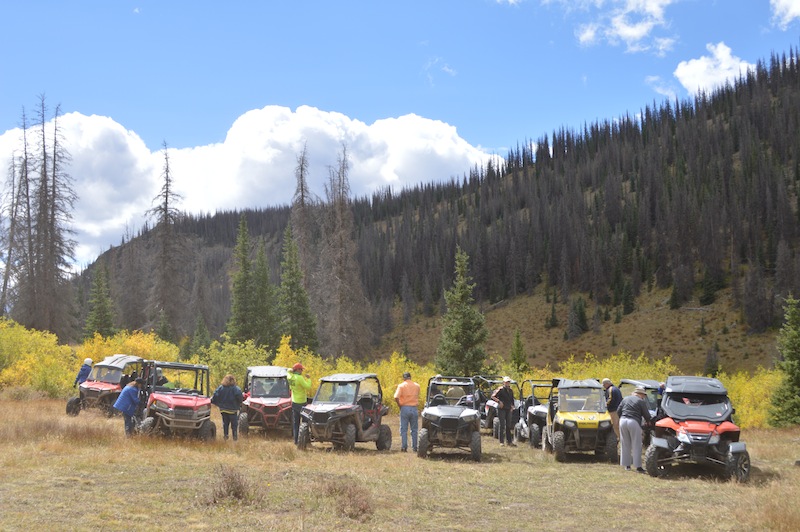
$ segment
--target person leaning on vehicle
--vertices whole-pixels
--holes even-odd
[[[415,453],[417,449],[418,419],[418,409],[420,390],[420,385],[412,381],[410,372],[403,372],[403,382],[398,385],[394,397],[400,410],[401,452],[407,452],[407,439],[409,424],[411,428],[412,449]]]
[[[311,378],[302,374],[305,368],[302,364],[298,362],[292,368],[287,370],[287,375],[286,379],[291,390],[293,419],[293,435],[295,444],[297,444],[302,409],[307,403],[308,395],[311,389]]]
[[[74,382],[73,387],[75,387],[84,382],[89,376],[91,372],[93,362],[91,358],[86,358],[81,366],[77,375]]]
[[[139,403],[139,392],[145,381],[141,378],[137,378],[125,386],[112,407],[123,414],[125,433],[128,438],[133,435],[136,424],[136,415]]]
[[[606,400],[607,408],[611,418],[614,431],[619,442],[620,437],[619,418],[617,413],[617,409],[622,400],[622,394],[618,387],[614,386],[611,380],[605,377],[602,381]]]
[[[216,389],[212,396],[211,403],[216,405],[219,409],[222,417],[224,438],[227,441],[230,427],[232,433],[232,437],[234,441],[238,441],[238,418],[241,405],[244,399],[242,391],[236,384],[235,378],[232,374],[228,374],[223,379],[220,386]]]
[[[503,384],[492,393],[491,398],[497,402],[497,414],[499,421],[499,435],[500,445],[504,446],[506,440],[509,446],[515,446],[512,434],[512,413],[514,406],[514,398],[513,391],[510,386],[511,380],[509,376],[503,376]]]
[[[643,387],[636,387],[633,393],[622,400],[617,410],[620,420],[621,445],[620,456],[620,465],[627,470],[631,470],[631,462],[636,467],[636,471],[642,473],[646,472],[642,466],[642,419],[652,421],[645,399],[647,393]]]

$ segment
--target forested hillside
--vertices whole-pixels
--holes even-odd
[[[476,300],[484,307],[534,293],[546,296],[547,306],[568,318],[551,324],[571,340],[606,321],[635,312],[641,295],[658,289],[668,294],[669,308],[710,306],[724,289],[726,304],[738,312],[748,333],[763,333],[779,321],[783,296],[800,293],[800,255],[798,251],[798,185],[800,177],[800,69],[795,49],[788,54],[774,55],[733,84],[686,101],[654,102],[623,116],[588,124],[578,131],[561,129],[514,147],[503,162],[466,170],[465,175],[400,191],[382,190],[367,198],[351,198],[353,251],[368,305],[368,323],[364,324],[373,347],[400,322],[438,315],[453,275],[456,246],[469,255]],[[175,228],[186,240],[180,263],[180,315],[173,317],[173,327],[180,335],[191,335],[199,318],[213,335],[223,332],[230,312],[231,259],[241,212],[223,212],[212,215],[181,215]],[[153,326],[154,312],[147,299],[156,267],[153,232],[144,227],[140,234],[107,251],[77,280],[84,318],[93,277],[101,264],[106,269],[119,327],[133,329]],[[298,205],[244,212],[252,242],[264,241],[273,283],[279,283],[282,240],[287,223],[296,216]],[[347,190],[346,183],[325,201],[312,202],[310,212],[334,205]],[[314,300],[315,272],[306,260],[306,283]],[[316,243],[327,239],[324,220],[316,217]],[[319,291],[313,308],[318,316],[327,311],[324,297]],[[314,250],[318,258],[335,252],[329,247]],[[547,325],[537,318],[529,328],[540,330]],[[442,176],[419,176],[423,182]]]

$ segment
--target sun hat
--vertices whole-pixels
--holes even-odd
[[[504,383],[506,382],[510,382],[513,380],[508,376],[504,376],[502,380]]]
[[[302,371],[305,369],[303,365],[302,364],[298,362],[292,367],[293,372]]]
[[[83,363],[89,365],[91,365],[93,361],[92,360],[91,358],[86,358]]]
[[[642,387],[637,387],[634,389],[634,393],[637,394],[646,395],[646,392],[644,388]]]
[[[602,384],[604,385],[607,384],[611,385],[612,383],[612,382],[609,378],[605,378],[602,380]]]

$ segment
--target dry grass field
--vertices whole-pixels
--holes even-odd
[[[560,465],[550,455],[526,445],[502,448],[486,434],[483,440],[483,462],[470,462],[466,453],[446,452],[425,460],[400,452],[396,418],[390,418],[394,439],[392,452],[376,452],[374,444],[358,444],[354,453],[330,452],[328,445],[314,444],[308,452],[298,452],[288,437],[255,435],[237,442],[217,440],[209,445],[187,440],[124,438],[121,418],[106,419],[97,411],[82,412],[76,419],[64,415],[64,401],[40,400],[25,402],[3,400],[0,412],[0,530],[224,530],[245,527],[258,530],[576,530],[610,528],[622,530],[800,530],[800,476],[800,429],[745,431],[753,465],[752,481],[744,486],[724,481],[705,470],[689,469],[665,481],[634,473],[581,454]]]
[[[703,307],[695,300],[676,310],[669,309],[670,291],[653,289],[650,293],[644,290],[636,302],[636,310],[615,324],[615,309],[609,309],[610,319],[603,322],[599,332],[590,331],[573,340],[563,340],[569,306],[558,303],[555,309],[560,326],[546,330],[545,323],[551,313],[551,303],[546,302],[544,286],[539,285],[530,297],[518,297],[511,301],[484,308],[489,336],[486,346],[487,353],[507,359],[512,347],[515,330],[519,330],[529,362],[534,367],[555,366],[573,354],[579,358],[588,352],[598,356],[626,351],[636,356],[643,353],[652,359],[668,357],[684,372],[691,374],[702,372],[708,352],[716,343],[722,370],[731,373],[741,370],[753,371],[759,366],[770,368],[778,355],[775,345],[776,330],[761,334],[749,334],[739,310],[732,307],[729,289],[719,291],[716,303]],[[420,363],[432,361],[442,331],[439,317],[418,317],[405,326],[399,313],[395,318],[396,329],[387,336],[375,355],[382,358],[394,351],[402,352],[405,345],[411,360]],[[590,327],[595,308],[584,294]]]

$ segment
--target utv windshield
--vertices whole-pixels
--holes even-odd
[[[670,417],[680,419],[691,419],[704,420],[712,422],[719,422],[728,418],[731,413],[731,405],[728,397],[724,395],[708,394],[675,394],[671,393],[667,395],[662,403],[665,411]]]
[[[353,382],[322,382],[319,388],[315,400],[324,402],[345,403],[351,404],[355,402],[357,384]]]
[[[105,366],[95,366],[91,372],[88,380],[96,381],[113,384],[119,384],[122,376],[122,371],[121,369]]]
[[[566,388],[559,390],[559,410],[566,412],[576,412],[581,411],[602,412],[606,412],[606,404],[604,395],[602,390],[597,388]]]
[[[254,377],[252,380],[251,393],[251,397],[258,398],[281,398],[290,397],[290,393],[287,382],[285,377]]]
[[[462,405],[474,408],[475,394],[475,390],[472,383],[464,382],[447,382],[433,381],[428,392],[429,401],[431,406],[454,405]]]
[[[208,385],[205,372],[192,368],[157,367],[155,371],[154,378],[155,390],[164,392],[179,391],[182,393],[187,393],[201,395],[206,395]]]

